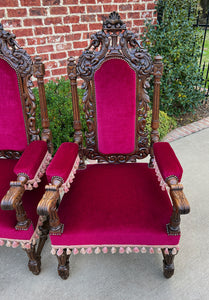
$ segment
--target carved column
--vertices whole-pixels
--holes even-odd
[[[79,103],[79,99],[77,89],[77,75],[75,59],[71,56],[68,60],[68,63],[67,70],[70,81],[71,87],[72,97],[73,111],[74,123],[73,121],[75,133],[74,134],[74,140],[79,146],[80,165],[80,169],[85,167],[84,163],[83,154],[83,141],[82,130],[81,132],[82,127],[80,117]]]
[[[159,141],[159,134],[158,130],[159,126],[159,109],[160,89],[160,80],[162,76],[163,70],[162,57],[158,55],[154,58],[154,89],[153,102],[152,117],[151,128],[152,126],[151,136],[151,140],[150,153],[151,157],[149,165],[149,167],[153,168],[154,167],[153,162],[154,159],[153,146],[154,143]]]
[[[67,254],[67,250],[65,249],[63,249],[63,253],[60,256],[56,255],[58,260],[58,273],[61,278],[65,280],[69,277],[69,259],[70,255]]]
[[[172,277],[172,276],[174,273],[174,261],[175,255],[179,252],[175,252],[177,253],[175,254],[172,254],[173,250],[173,248],[168,248],[168,253],[166,253],[165,249],[160,249],[162,250],[163,258],[164,258],[163,261],[163,272],[165,277],[168,278]]]
[[[42,133],[42,140],[45,140],[48,144],[49,150],[51,154],[53,151],[52,138],[51,131],[49,128],[50,124],[49,123],[47,107],[46,100],[44,84],[45,67],[41,60],[41,57],[37,56],[36,55],[35,60],[33,67],[33,71],[34,75],[37,79],[39,93],[40,101],[41,117],[43,130]]]

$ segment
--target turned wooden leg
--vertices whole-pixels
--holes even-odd
[[[29,269],[34,275],[38,275],[40,273],[41,269],[41,253],[48,236],[49,230],[49,223],[48,219],[45,221],[44,221],[42,226],[39,226],[40,233],[40,237],[39,240],[36,251],[36,244],[31,246],[31,248],[29,249],[25,249],[29,259],[28,265]]]
[[[164,253],[166,252],[166,249],[161,249],[162,251],[163,256],[164,260],[163,261],[163,271],[165,278],[171,278],[174,273],[174,258],[177,253],[176,254],[172,254],[173,248],[168,248],[168,253]]]
[[[56,255],[58,260],[58,273],[61,278],[65,280],[69,277],[69,257],[71,256],[66,253],[67,250],[65,249],[63,249],[63,253],[60,256]]]

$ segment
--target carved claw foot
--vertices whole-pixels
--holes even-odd
[[[36,260],[29,260],[28,265],[29,269],[34,275],[38,275],[40,273],[41,269],[41,257],[39,256],[37,256]]]
[[[70,255],[67,254],[66,249],[64,249],[62,254],[59,256],[57,256],[58,262],[58,273],[61,278],[65,280],[69,277],[69,259]]]
[[[173,248],[168,248],[170,249],[161,249],[163,256],[164,260],[163,261],[163,273],[165,277],[165,278],[169,278],[173,276],[174,272],[174,258],[177,253],[173,252],[176,254],[172,254]]]
[[[171,265],[166,264],[165,260],[163,260],[163,271],[164,277],[168,279],[173,276],[174,272],[174,264],[169,264]]]

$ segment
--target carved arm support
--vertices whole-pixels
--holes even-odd
[[[46,172],[48,181],[51,184],[46,186],[46,191],[37,208],[37,213],[40,215],[49,216],[50,234],[61,234],[63,230],[63,226],[60,222],[59,217],[57,213],[58,207],[63,195],[69,191],[70,185],[73,181],[74,175],[79,164],[78,150],[79,150],[77,143],[67,143],[62,144],[59,148],[53,159]]]
[[[190,211],[190,207],[188,201],[185,196],[183,190],[183,185],[179,183],[183,174],[183,170],[174,152],[169,143],[161,142],[157,142],[159,143],[155,143],[153,148],[154,150],[155,160],[156,166],[161,175],[163,180],[166,182],[170,189],[170,195],[173,205],[173,212],[171,217],[170,222],[167,226],[168,233],[172,235],[180,234],[180,214],[188,214]]]
[[[6,194],[3,198],[1,202],[1,208],[4,210],[16,210],[16,215],[17,221],[16,230],[25,230],[29,227],[31,222],[28,218],[23,206],[22,201],[22,197],[26,189],[30,190],[34,187],[37,187],[41,177],[44,173],[46,167],[49,162],[51,156],[47,150],[47,144],[43,141],[35,141],[28,145],[15,167],[13,172],[17,174],[17,181],[10,182],[10,188]]]

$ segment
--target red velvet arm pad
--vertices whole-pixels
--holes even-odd
[[[63,183],[67,180],[76,160],[76,158],[78,154],[78,145],[75,143],[66,142],[62,144],[61,144],[52,161],[46,171],[48,182],[51,182],[53,176],[54,177],[58,177],[62,178],[63,182]]]
[[[17,175],[22,173],[27,175],[29,179],[33,179],[47,155],[48,151],[47,150],[47,143],[44,141],[34,141],[28,145],[24,151],[21,157],[16,165],[14,169],[14,171]]]
[[[176,176],[180,182],[182,177],[183,171],[183,170],[180,163],[175,154],[169,143],[165,142],[157,142],[159,143],[154,143],[153,148],[154,152],[155,160],[158,166],[160,172],[164,180],[170,176]]]

